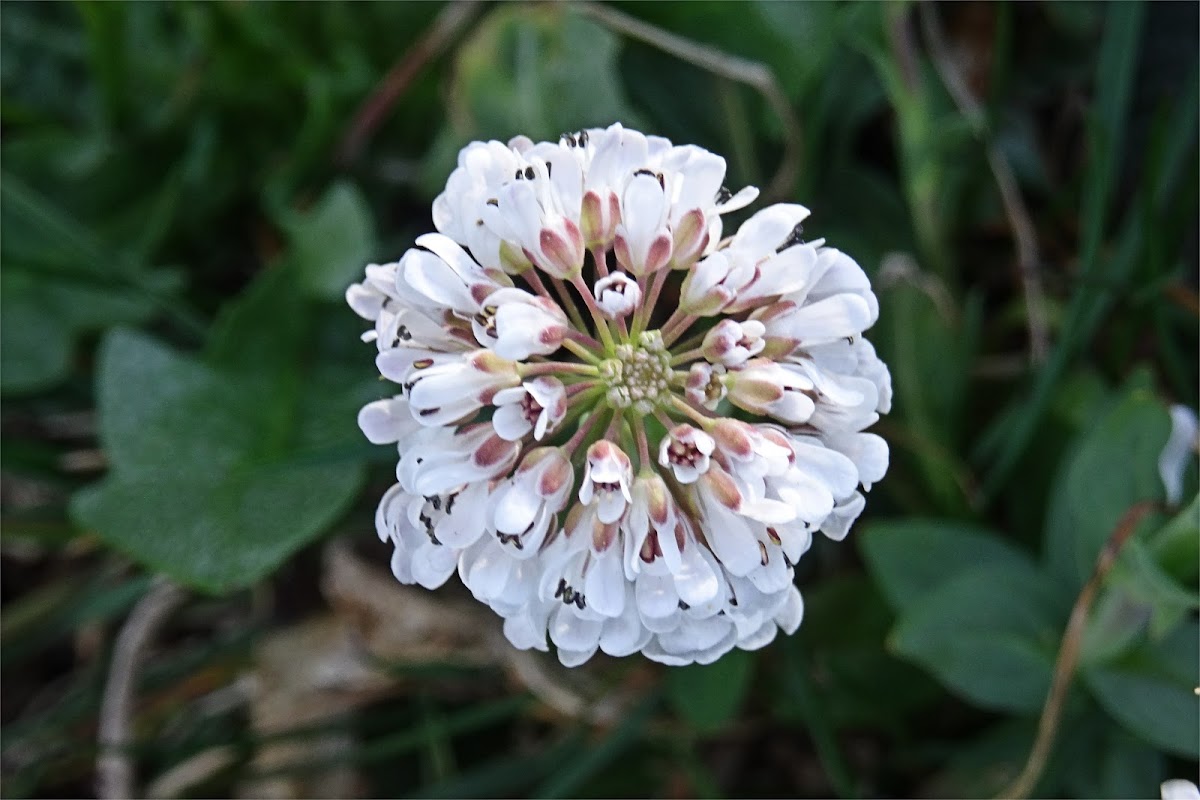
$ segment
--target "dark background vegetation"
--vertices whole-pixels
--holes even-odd
[[[136,791],[164,795],[668,796],[982,796],[1008,790],[1045,796],[1154,797],[1164,777],[1197,777],[1197,470],[1189,467],[1183,511],[1165,507],[1155,462],[1168,434],[1168,404],[1197,405],[1197,4],[1051,3],[937,5],[773,2],[576,5],[389,3],[5,3],[0,7],[3,507],[0,787],[6,797],[93,795],[102,738],[110,770],[133,766]],[[821,542],[796,570],[808,610],[798,635],[703,668],[664,669],[636,657],[569,672],[494,643],[499,624],[451,585],[433,595],[395,585],[371,521],[395,455],[360,440],[354,410],[382,391],[341,293],[369,259],[393,259],[431,225],[429,207],[466,141],[525,133],[536,139],[615,120],[727,155],[732,185],[770,185],[790,154],[797,168],[782,193],[814,210],[806,230],[853,254],[873,277],[883,313],[871,337],[893,371],[895,411],[876,428],[892,443],[892,468],[846,543]],[[1057,670],[1067,690],[1046,703],[1070,612],[1082,595],[1087,618],[1066,637],[1077,657]],[[762,63],[774,82],[740,83],[736,57]],[[134,702],[101,709],[105,683],[135,687]],[[123,629],[147,634],[142,665],[131,668]],[[1114,534],[1125,546],[1093,581],[1098,555]]]

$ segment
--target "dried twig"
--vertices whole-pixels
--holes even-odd
[[[482,9],[481,0],[459,0],[444,7],[425,34],[398,60],[356,112],[342,139],[337,151],[337,162],[343,165],[353,162],[386,115],[428,63],[441,54],[460,31],[470,24]]]
[[[1078,660],[1089,613],[1097,593],[1114,564],[1122,548],[1144,518],[1160,507],[1155,501],[1143,501],[1130,507],[1120,519],[1099,555],[1092,575],[1081,591],[1073,607],[1060,647],[1049,692],[1044,705],[1033,747],[1021,773],[1013,783],[996,797],[1002,798],[1028,798],[1040,778],[1053,747],[1062,713]]]
[[[161,798],[170,798],[183,797],[191,789],[236,764],[238,757],[237,747],[230,745],[219,745],[201,751],[173,765],[147,785],[146,793],[148,797]]]
[[[98,728],[99,755],[96,761],[98,797],[115,800],[135,797],[136,780],[135,765],[127,750],[132,742],[132,723],[137,675],[143,657],[157,630],[186,596],[185,591],[161,577],[132,610],[116,640],[107,683],[104,690]]]
[[[935,12],[929,2],[922,2],[918,8],[922,28],[934,66],[959,110],[967,121],[977,139],[984,145],[986,158],[996,183],[1015,243],[1018,269],[1025,299],[1031,361],[1035,364],[1043,362],[1049,351],[1049,337],[1044,295],[1039,266],[1040,257],[1035,229],[1010,165],[992,139],[984,110],[956,67]]]
[[[763,64],[733,56],[712,47],[695,42],[626,14],[609,6],[591,2],[576,2],[571,8],[630,38],[640,41],[724,78],[750,86],[765,98],[784,128],[784,148],[782,157],[775,174],[765,193],[767,199],[780,200],[790,197],[793,191],[800,161],[802,136],[800,126],[772,71]]]

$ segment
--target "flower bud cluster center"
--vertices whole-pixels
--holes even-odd
[[[606,400],[613,409],[633,408],[640,413],[649,413],[659,406],[669,403],[671,382],[673,375],[671,367],[671,354],[666,348],[658,331],[650,331],[640,335],[636,343],[626,342],[616,345],[613,357],[606,360],[600,366],[602,377],[607,385]]]

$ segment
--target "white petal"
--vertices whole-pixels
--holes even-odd
[[[438,539],[443,545],[457,550],[471,545],[486,531],[487,485],[483,483],[475,483],[452,500],[452,511],[447,513],[437,522],[435,532]]]
[[[493,349],[501,357],[513,360],[523,360],[532,355],[548,355],[558,350],[561,346],[561,334],[566,331],[566,325],[558,319],[538,306],[521,302],[508,302],[498,308],[495,316],[497,336]]]
[[[801,392],[787,391],[782,398],[771,405],[770,410],[771,415],[782,421],[792,424],[802,424],[809,420],[816,408],[811,398]]]
[[[667,200],[657,178],[646,174],[634,176],[625,189],[622,206],[622,226],[626,232],[629,246],[636,263],[630,266],[641,268],[644,264],[645,258],[653,239],[662,226],[667,204]]]
[[[456,551],[448,547],[427,543],[418,547],[412,558],[412,574],[416,582],[427,589],[435,589],[441,586],[454,571],[457,563]]]
[[[590,569],[585,579],[584,591],[587,607],[605,617],[618,617],[623,613],[625,602],[625,584],[621,561],[618,553],[612,552],[595,557]]]
[[[757,540],[744,519],[732,513],[719,510],[716,503],[710,503],[706,506],[710,510],[712,524],[708,526],[707,531],[713,552],[729,572],[735,575],[744,575],[761,564]]]
[[[386,296],[362,284],[351,284],[344,295],[347,303],[358,316],[371,321],[376,320],[381,312]]]
[[[390,564],[393,574],[400,583],[406,584],[412,584],[416,582],[412,572],[412,562],[411,553],[401,546],[397,545],[393,550],[390,561]]]
[[[734,246],[746,248],[750,251],[759,254],[773,253],[788,237],[796,226],[810,215],[808,208],[795,204],[781,204],[771,205],[757,212],[742,224],[735,236]]]
[[[616,657],[623,657],[641,650],[649,640],[652,633],[642,625],[634,605],[632,586],[627,585],[626,611],[619,617],[605,621],[599,644],[601,648],[606,654]]]
[[[838,541],[844,539],[853,523],[865,507],[865,499],[861,493],[856,492],[847,500],[843,501],[836,505],[833,512],[821,525],[821,530],[828,538]]]
[[[572,668],[581,665],[590,659],[595,653],[597,648],[593,646],[592,648],[580,651],[567,650],[562,648],[558,649],[557,654],[560,662],[564,667]]]
[[[774,621],[785,634],[790,635],[796,631],[801,623],[804,611],[803,599],[797,587],[793,586],[788,590],[787,599],[783,607],[774,617]]]
[[[699,552],[701,545],[693,541],[687,544],[681,554],[680,568],[673,575],[675,588],[681,600],[691,606],[699,606],[712,600],[720,590],[720,583],[715,572]]]
[[[676,612],[679,607],[678,603],[680,598],[676,590],[673,578],[669,575],[642,575],[637,579],[635,592],[638,608],[645,617],[656,619],[662,619]]]
[[[370,442],[374,444],[387,444],[397,442],[420,427],[413,417],[409,409],[407,400],[402,397],[374,401],[362,408],[358,415],[358,425]]]
[[[448,237],[440,234],[429,233],[418,237],[415,242],[419,247],[423,247],[435,254],[458,275],[461,281],[468,285],[478,282],[492,282],[484,271],[459,244]]]
[[[1182,498],[1184,475],[1188,465],[1194,458],[1197,446],[1198,423],[1196,413],[1184,405],[1175,405],[1170,408],[1170,416],[1172,424],[1170,436],[1160,455],[1158,462],[1159,473],[1164,486],[1167,504],[1171,506],[1177,506]]]
[[[786,335],[807,345],[821,343],[858,335],[871,324],[871,308],[863,298],[854,294],[838,294],[815,303],[801,307],[786,317],[786,326],[782,329]],[[785,318],[780,318],[781,325]]]
[[[742,650],[751,651],[760,649],[771,643],[777,634],[778,628],[773,621],[766,621],[751,633],[745,636],[740,636],[737,641],[737,647]]]
[[[889,465],[889,449],[886,441],[876,434],[869,433],[836,434],[826,438],[829,445],[851,459],[858,471],[860,482],[868,491],[872,485],[883,478]]]
[[[768,558],[767,563],[752,571],[747,576],[758,590],[766,594],[771,594],[782,590],[791,583],[793,576],[792,570],[785,561],[781,548],[774,545],[766,545]]]
[[[687,158],[680,168],[683,179],[680,195],[679,209],[686,211],[694,207],[707,208],[715,199],[725,177],[726,171],[726,160],[720,156],[698,147],[685,145],[677,149],[686,152]]]
[[[797,518],[797,511],[787,503],[770,499],[761,499],[745,503],[739,511],[745,516],[766,524],[781,524],[789,522]]]
[[[547,652],[545,620],[542,620],[540,626],[535,624],[531,616],[527,613],[521,613],[504,620],[503,632],[510,643],[519,650],[535,649]]]
[[[819,523],[832,512],[835,500],[832,493],[827,485],[807,474],[797,470],[789,476],[787,484],[779,487],[778,492],[781,498],[794,508],[798,519],[808,523]]]
[[[676,610],[669,615],[664,617],[651,617],[640,613],[641,620],[648,630],[655,634],[666,633],[677,629],[683,618],[682,614],[676,606]]]
[[[488,542],[469,559],[465,552],[462,563],[464,568],[461,572],[463,581],[477,598],[484,600],[498,597],[504,592],[514,562],[504,554],[502,550]]]
[[[792,442],[796,457],[795,467],[809,476],[828,486],[835,498],[846,497],[856,490],[858,482],[858,472],[853,462],[840,452],[823,446],[810,438],[796,437]]]
[[[1200,800],[1200,788],[1195,784],[1189,781],[1182,779],[1175,779],[1164,782],[1160,785],[1160,791],[1162,800]]]
[[[736,632],[732,624],[724,617],[712,617],[707,619],[693,620],[673,632],[658,635],[657,639],[668,652],[702,651],[720,645],[725,639],[736,640]]]
[[[598,514],[599,521],[606,524],[617,521],[621,517],[626,505],[626,501],[622,494],[612,491],[605,491],[599,495]]]
[[[551,616],[549,631],[551,639],[557,647],[567,650],[580,651],[594,651],[597,647],[603,624],[602,620],[585,619],[577,615],[571,607],[562,605]]]
[[[738,210],[747,206],[754,202],[759,194],[758,187],[748,186],[744,187],[723,203],[718,205],[717,209],[719,213],[723,214]],[[720,238],[718,233],[716,239]]]
[[[477,313],[479,306],[468,290],[467,286],[449,265],[434,253],[414,249],[407,252],[400,263],[398,271],[398,288],[407,290],[404,295],[420,305],[448,308],[466,314]]]
[[[529,422],[520,406],[516,404],[508,404],[498,407],[492,417],[492,424],[498,436],[508,441],[520,441],[533,427]]]
[[[666,652],[658,643],[656,639],[652,639],[643,649],[642,654],[652,660],[668,666],[685,666],[694,663],[694,660],[690,654],[682,655],[678,655]]]
[[[497,491],[493,515],[493,523],[498,531],[507,534],[519,534],[524,532],[533,522],[544,500],[537,494],[535,486],[529,481],[518,479],[514,482],[505,485]]]

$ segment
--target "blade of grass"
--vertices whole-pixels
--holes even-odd
[[[428,746],[428,732],[424,725],[365,743],[350,753],[337,756],[331,759],[314,759],[257,772],[252,776],[255,780],[283,775],[292,775],[325,770],[332,766],[347,763],[366,764],[390,759],[402,754]],[[448,737],[484,728],[498,723],[522,712],[534,701],[527,695],[519,695],[479,705],[474,705],[444,716],[441,721],[443,735]]]
[[[1090,127],[1091,167],[1085,177],[1083,199],[1081,271],[1079,288],[1071,300],[1060,338],[1043,370],[1038,374],[1028,399],[1022,398],[1023,411],[1003,433],[985,440],[978,455],[982,458],[992,457],[993,464],[983,483],[982,494],[985,503],[990,502],[1007,479],[1030,442],[1051,398],[1053,390],[1079,347],[1090,337],[1091,330],[1086,321],[1095,317],[1095,309],[1106,304],[1107,296],[1088,285],[1098,277],[1113,278],[1112,274],[1103,277],[1099,255],[1109,203],[1120,159],[1145,9],[1139,3],[1115,3],[1109,6],[1096,77],[1096,112]],[[1118,262],[1109,272],[1127,272]]]
[[[99,577],[81,587],[76,579],[76,590],[49,598],[55,602],[51,605],[41,604],[47,599],[32,595],[6,614],[5,626],[0,631],[3,649],[0,653],[0,665],[8,667],[31,657],[44,647],[88,622],[109,620],[124,612],[140,599],[148,589],[151,580],[150,576],[140,576],[131,580],[113,583],[111,576]],[[32,604],[31,608],[25,610],[24,603]]]
[[[450,739],[443,726],[443,715],[428,693],[424,692],[418,697],[421,715],[421,729],[424,735],[424,748],[425,760],[429,773],[435,781],[443,781],[453,776],[456,772],[454,754]]]
[[[806,728],[815,746],[818,758],[833,789],[840,798],[854,798],[858,796],[852,775],[838,745],[835,734],[828,720],[828,715],[821,706],[818,694],[814,691],[810,680],[807,662],[800,649],[801,645],[799,640],[792,638],[787,641],[784,651],[785,681],[800,711]]]
[[[11,173],[0,171],[0,201],[11,212],[19,216],[22,223],[39,232],[48,239],[69,247],[78,257],[82,269],[73,269],[69,272],[80,276],[109,278],[140,293],[170,315],[186,333],[202,339],[208,326],[199,314],[186,305],[182,298],[168,294],[156,285],[149,274],[122,254],[111,252],[82,225],[65,214],[32,188]],[[63,270],[63,264],[55,264],[58,269]]]
[[[531,793],[532,798],[559,798],[577,794],[586,781],[598,772],[608,766],[639,740],[646,722],[659,703],[659,694],[655,692],[644,697],[640,703],[630,711],[621,724],[594,746],[586,750],[580,757],[567,761]]]
[[[676,765],[691,782],[691,788],[697,797],[709,800],[718,800],[724,796],[716,778],[707,765],[697,753],[695,737],[691,735],[680,735],[672,733],[664,742],[665,748],[674,760]]]
[[[489,761],[450,780],[423,787],[409,796],[424,798],[452,798],[522,796],[529,787],[556,766],[577,756],[584,747],[584,735],[577,731],[541,752],[529,756],[513,758],[510,754]]]

